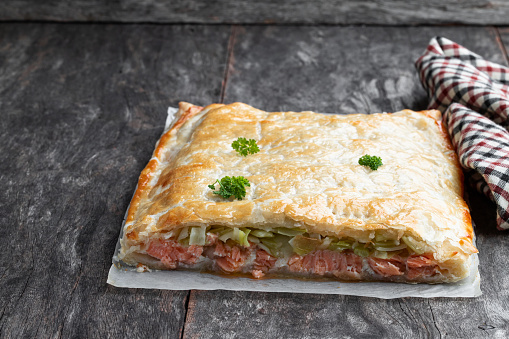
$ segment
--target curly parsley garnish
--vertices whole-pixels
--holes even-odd
[[[221,195],[223,198],[227,199],[233,196],[239,200],[246,196],[246,191],[245,186],[250,187],[250,183],[245,177],[241,176],[236,177],[234,176],[230,177],[225,175],[221,180],[217,180],[214,184],[208,186],[210,189],[215,190],[215,184],[218,183],[220,187],[218,191],[212,191],[215,194]]]
[[[249,154],[253,154],[257,153],[260,150],[254,139],[249,139],[249,140],[243,137],[239,137],[236,141],[233,141],[232,145],[231,145],[233,149],[237,151],[240,155],[245,156]]]
[[[361,165],[369,167],[372,170],[377,170],[378,168],[379,167],[383,165],[382,160],[380,157],[376,156],[365,155],[360,158],[359,157],[358,163]]]

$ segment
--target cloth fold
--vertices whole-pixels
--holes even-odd
[[[426,50],[416,63],[421,82],[430,97],[429,109],[439,109],[443,114],[443,118],[454,147],[471,185],[497,204],[497,225],[499,229],[509,229],[509,68],[489,61],[461,46],[443,37],[435,37],[430,42]]]

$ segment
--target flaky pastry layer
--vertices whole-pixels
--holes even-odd
[[[280,227],[304,229],[307,233],[342,238],[352,238],[366,244],[377,235],[390,239],[401,239],[404,235],[411,236],[425,246],[425,252],[431,253],[442,268],[457,280],[469,275],[470,255],[477,252],[472,241],[473,235],[469,210],[463,199],[463,177],[457,158],[442,124],[439,110],[417,112],[406,110],[391,114],[369,114],[333,115],[308,112],[265,112],[241,103],[226,105],[213,104],[204,108],[181,102],[174,123],[158,142],[152,158],[140,176],[137,189],[131,202],[124,228],[120,258],[133,265],[152,240],[163,238],[170,231],[191,226],[245,227],[268,230]],[[251,184],[243,200],[226,200],[214,194],[208,185],[225,176],[244,176]],[[239,137],[255,139],[260,149],[258,153],[242,158],[230,145]],[[377,155],[383,159],[383,166],[374,171],[358,164],[358,159],[365,154]],[[442,281],[451,281],[445,275]]]

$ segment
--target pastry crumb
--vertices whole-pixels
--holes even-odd
[[[139,263],[138,264],[136,270],[139,273],[147,272],[151,272],[151,271],[146,265]]]

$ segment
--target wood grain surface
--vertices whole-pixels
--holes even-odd
[[[187,291],[145,291],[112,288],[105,283],[123,217],[140,173],[150,157],[154,146],[164,127],[167,106],[184,99],[199,103],[218,101],[224,74],[230,28],[225,26],[203,27],[187,26],[0,24],[0,140],[2,159],[0,163],[0,240],[0,338],[42,338],[57,337],[110,338],[143,337],[151,333],[161,337],[178,338],[185,319]]]
[[[500,49],[495,42],[497,35],[495,29],[487,28],[420,27],[416,28],[374,27],[308,27],[304,26],[274,27],[248,27],[238,26],[233,32],[235,47],[230,58],[228,80],[224,98],[225,102],[241,101],[266,110],[280,111],[291,110],[309,110],[334,113],[372,113],[386,111],[391,112],[406,108],[425,109],[427,104],[426,94],[419,81],[413,62],[423,53],[432,36],[442,36],[469,45],[488,59],[500,63],[505,62]]]
[[[413,63],[433,35],[445,36],[496,62],[504,63],[503,44],[507,31],[478,27],[401,27],[133,25],[71,24],[28,24],[0,23],[0,140],[2,159],[0,163],[0,240],[0,337],[167,338],[326,338],[347,337],[416,338],[431,337],[472,338],[509,336],[509,264],[507,235],[495,229],[495,206],[475,192],[469,191],[480,252],[483,297],[475,299],[413,299],[382,300],[360,297],[215,291],[169,291],[118,289],[105,284],[122,219],[141,171],[145,165],[162,130],[168,106],[185,100],[198,104],[243,101],[267,110],[315,110],[338,113],[392,111],[402,108],[423,109],[427,99],[417,79]]]
[[[379,25],[458,24],[491,25],[509,25],[509,2],[502,0],[489,1],[485,0],[429,0],[424,2],[419,0],[316,0],[312,1],[298,0],[275,1],[269,0],[252,1],[248,0],[181,0],[171,1],[149,0],[119,0],[115,1],[95,0],[58,0],[48,1],[26,0],[8,0],[0,2],[0,20],[40,20],[63,21],[151,22],[168,23],[193,23],[270,24],[375,24]]]

